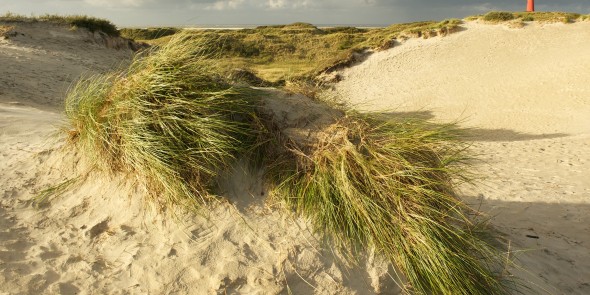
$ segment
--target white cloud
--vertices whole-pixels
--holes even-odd
[[[152,2],[152,0],[84,0],[84,2],[90,5],[100,7],[139,7],[149,2]]]
[[[271,9],[280,9],[285,7],[287,2],[284,0],[268,0],[267,3],[267,7]]]
[[[267,0],[264,6],[268,9],[274,10],[279,9],[288,9],[309,8],[314,7],[318,6],[318,5],[317,1],[305,0]]]
[[[224,0],[222,1],[217,1],[214,3],[205,7],[205,9],[210,10],[219,10],[236,9],[241,6],[244,2],[244,0]]]

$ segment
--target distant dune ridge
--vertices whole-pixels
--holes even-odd
[[[101,73],[128,64],[135,49],[130,40],[44,23],[0,24],[0,63],[0,293],[15,294],[227,294],[399,294],[400,289],[387,273],[394,269],[371,251],[352,270],[317,239],[307,221],[278,213],[264,204],[264,184],[250,171],[236,171],[225,190],[230,199],[206,215],[175,224],[143,207],[141,189],[118,175],[103,182],[92,181],[94,174],[83,174],[85,162],[71,152],[66,154],[46,138],[63,125],[62,102],[68,87],[82,75]],[[342,79],[328,95],[336,95],[360,109],[383,112],[393,116],[421,116],[443,122],[460,120],[482,161],[477,167],[485,178],[479,186],[463,188],[467,202],[491,212],[493,223],[518,252],[512,253],[524,269],[514,271],[532,288],[525,294],[590,294],[590,183],[587,179],[590,160],[590,22],[543,24],[528,21],[521,26],[466,22],[461,31],[445,37],[405,40],[400,46],[373,54],[360,64],[338,72]],[[79,175],[89,180],[53,199],[49,206],[33,209],[31,197],[45,187]],[[315,103],[301,102],[296,109],[281,110],[284,120],[308,116]],[[274,93],[282,99],[298,99],[292,95]]]

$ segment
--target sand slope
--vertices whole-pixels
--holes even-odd
[[[80,74],[101,72],[128,61],[132,52],[105,48],[84,32],[39,24],[17,26],[16,31],[23,34],[0,42],[0,294],[289,294],[396,294],[400,291],[386,273],[391,268],[368,253],[359,266],[350,270],[311,233],[307,223],[270,208],[279,204],[265,203],[266,194],[256,171],[236,171],[225,189],[230,201],[219,204],[208,215],[187,217],[177,222],[164,222],[162,217],[142,207],[142,188],[119,177],[106,178],[92,173],[79,185],[63,193],[41,208],[33,208],[31,198],[46,186],[83,174],[84,163],[72,152],[60,150],[64,139],[51,136],[64,119],[59,108],[66,89]],[[345,80],[336,86],[336,92],[364,108],[423,116],[443,121],[464,118],[463,126],[471,127],[474,149],[485,162],[478,166],[486,180],[475,188],[465,187],[465,194],[470,202],[482,206],[494,215],[493,223],[511,240],[512,250],[530,250],[516,253],[526,271],[517,271],[522,278],[535,284],[529,293],[590,294],[590,184],[587,177],[590,166],[590,96],[589,47],[590,23],[564,25],[531,25],[518,30],[497,26],[467,24],[464,31],[448,37],[409,41],[388,51],[375,54],[364,63],[342,73]],[[284,111],[286,121],[293,115],[293,110]],[[301,111],[314,106],[301,104]]]
[[[361,265],[349,270],[329,248],[323,248],[304,221],[270,208],[279,204],[265,203],[266,195],[257,172],[236,170],[224,189],[231,202],[220,203],[204,216],[190,216],[176,222],[168,220],[143,207],[141,187],[120,177],[108,177],[91,173],[80,184],[62,193],[40,209],[34,208],[31,199],[44,188],[84,174],[85,164],[72,152],[61,150],[64,139],[59,136],[51,137],[62,123],[61,105],[65,91],[80,75],[100,72],[129,61],[131,51],[108,49],[89,38],[87,33],[41,24],[16,26],[17,36],[0,42],[0,294],[289,294],[372,294],[376,292],[399,293],[398,289],[387,274],[388,265],[370,255],[361,259]]]
[[[360,109],[385,112],[395,116],[420,116],[442,122],[459,121],[461,126],[469,128],[474,151],[484,161],[477,166],[485,180],[475,188],[464,188],[469,203],[481,204],[494,217],[493,222],[510,240],[515,253],[525,270],[516,272],[535,287],[529,293],[572,294],[590,294],[590,158],[590,43],[590,22],[571,24],[527,24],[523,29],[513,29],[500,25],[465,24],[463,31],[447,37],[424,40],[410,40],[390,50],[373,54],[365,62],[340,73],[344,81],[335,86],[335,92]]]

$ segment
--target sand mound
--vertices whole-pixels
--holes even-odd
[[[306,221],[279,213],[267,203],[259,172],[237,169],[224,189],[230,200],[216,205],[207,216],[191,216],[174,223],[141,207],[143,191],[136,184],[117,177],[109,179],[90,173],[81,185],[68,190],[37,210],[30,199],[43,188],[83,174],[84,164],[77,155],[63,153],[60,140],[47,140],[64,118],[60,110],[65,91],[81,74],[101,73],[129,60],[132,51],[110,49],[83,32],[45,24],[23,24],[11,30],[21,33],[0,41],[0,257],[0,294],[289,294],[399,294],[399,289],[387,274],[391,267],[370,253],[350,271],[332,250],[323,248]],[[543,25],[530,24],[520,30],[501,26],[466,24],[466,30],[444,38],[410,40],[390,50],[375,54],[361,64],[342,73],[344,81],[336,85],[336,91],[363,108],[388,112],[392,115],[418,115],[444,121],[463,118],[465,126],[472,128],[473,145],[486,162],[479,167],[487,179],[479,188],[465,188],[467,199],[497,215],[493,223],[506,234],[514,249],[531,251],[515,253],[526,270],[517,272],[522,278],[535,284],[529,293],[590,294],[590,218],[590,187],[586,176],[590,168],[589,100],[590,86],[588,47],[590,23]],[[278,99],[267,102],[276,116],[292,126],[295,137],[298,126],[308,124],[308,109],[318,106],[274,91]],[[290,99],[298,101],[285,110],[274,104]]]
[[[377,292],[398,293],[398,289],[387,273],[389,266],[371,254],[361,259],[361,265],[351,269],[341,261],[332,249],[323,248],[305,221],[270,209],[278,204],[265,204],[267,192],[263,189],[260,172],[236,169],[224,189],[231,202],[220,203],[204,216],[193,216],[174,222],[143,208],[142,196],[146,193],[134,183],[117,177],[105,180],[104,175],[85,174],[85,164],[77,155],[60,150],[64,140],[60,137],[50,138],[63,119],[60,108],[66,89],[81,75],[102,72],[129,61],[132,51],[110,49],[89,39],[84,34],[45,24],[32,26],[27,24],[13,29],[24,34],[0,41],[0,127],[0,180],[0,293],[5,294],[257,294],[353,294]],[[33,207],[32,197],[46,187],[80,175],[85,179],[81,185],[70,188],[39,209]],[[294,127],[304,123],[292,117],[304,118],[309,108],[314,108],[317,104],[300,102],[299,98],[272,92],[278,99],[298,101],[298,108],[284,109],[274,105],[275,115]]]
[[[83,74],[87,75],[106,71],[123,63],[131,57],[132,52],[128,46],[123,46],[129,41],[121,38],[108,37],[99,32],[90,32],[85,29],[72,30],[66,26],[47,23],[0,23],[0,25],[9,28],[0,39],[0,63],[2,67],[2,75],[0,75],[0,103],[16,103],[34,106],[41,109],[60,110],[67,88]],[[111,48],[116,50],[105,50],[105,46],[112,44]],[[119,46],[113,46],[119,42]]]
[[[547,292],[551,294],[590,294],[590,217],[590,182],[587,175],[590,170],[590,35],[590,22],[569,24],[547,24],[527,23],[524,28],[516,29],[503,25],[465,24],[466,30],[446,37],[407,41],[402,45],[387,51],[374,54],[361,64],[340,73],[344,80],[335,86],[335,92],[360,109],[384,112],[393,116],[419,116],[445,122],[460,120],[462,125],[469,128],[473,147],[483,161],[479,168],[485,179],[477,188],[465,188],[465,193],[474,205],[483,202],[483,207],[490,210],[495,225],[506,234],[514,249],[527,251],[516,254],[525,270],[517,272],[533,286],[532,294]]]

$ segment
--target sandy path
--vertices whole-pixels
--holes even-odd
[[[460,125],[469,128],[474,151],[483,161],[477,168],[485,178],[476,188],[465,188],[468,202],[476,204],[483,199],[482,206],[494,217],[493,222],[511,241],[513,250],[524,251],[515,253],[525,270],[516,273],[534,285],[530,293],[571,294],[590,294],[590,160],[590,53],[590,22],[571,24],[529,24],[523,29],[512,29],[499,25],[465,24],[466,30],[447,37],[424,40],[410,40],[390,50],[374,54],[364,62],[341,73],[343,81],[336,85],[335,93],[344,97],[359,109],[388,112],[394,115],[416,115],[442,122],[460,121]]]

